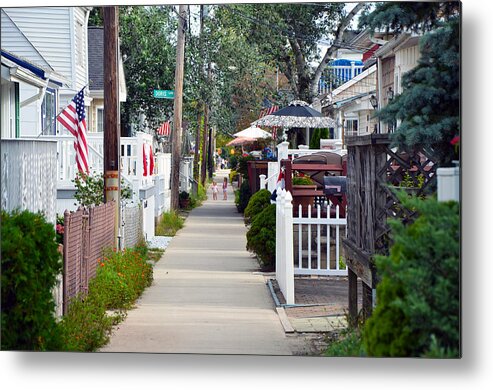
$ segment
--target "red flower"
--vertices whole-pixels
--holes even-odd
[[[455,146],[455,145],[459,144],[460,140],[460,136],[458,135],[454,137],[450,142],[450,144]]]

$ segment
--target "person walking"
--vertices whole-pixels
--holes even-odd
[[[224,180],[222,185],[223,193],[223,200],[227,200],[227,193],[228,181],[227,177],[224,177]]]
[[[218,187],[216,182],[214,181],[213,180],[212,185],[211,189],[212,187],[213,200],[217,200],[218,198]]]

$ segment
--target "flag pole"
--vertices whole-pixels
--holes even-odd
[[[42,135],[43,135],[45,131],[49,128],[51,129],[52,125],[55,123],[57,119],[63,111],[71,104],[69,103],[60,110],[58,114],[54,117],[53,121],[51,121],[49,125],[42,129],[41,132],[36,138],[38,138]],[[83,90],[91,84],[92,84],[92,80],[90,80],[87,84],[83,86],[83,87],[79,92]],[[78,93],[77,91],[76,95]]]

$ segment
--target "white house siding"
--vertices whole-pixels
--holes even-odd
[[[71,37],[70,13],[69,7],[25,7],[21,8],[11,8],[3,9],[19,29],[25,38],[19,36],[19,34],[3,37],[4,29],[2,24],[2,47],[28,59],[40,65],[39,57],[41,57],[57,72],[70,79],[72,72],[72,59],[70,47]],[[24,41],[23,48],[17,46],[26,38],[31,42],[34,47],[28,48]]]
[[[376,67],[371,67],[358,76],[356,77],[362,77],[357,81],[354,79],[349,81],[338,88],[334,90],[334,94],[333,101],[336,102],[356,96],[365,93],[376,90]],[[364,76],[365,72],[368,75]]]
[[[416,45],[404,49],[398,50],[395,54],[395,83],[397,95],[398,94],[402,93],[402,76],[407,72],[417,66],[420,56],[419,47]]]
[[[5,9],[1,9],[1,48],[8,51],[16,54],[44,67],[49,67],[49,65],[46,61],[23,34],[17,25],[12,21],[11,17],[7,14]]]
[[[78,91],[86,85],[88,81],[87,46],[87,32],[86,13],[82,7],[74,7],[72,15],[73,19],[73,32],[74,40],[73,38],[74,49],[71,53],[75,53],[74,59],[75,67],[75,72],[74,76],[75,88]]]

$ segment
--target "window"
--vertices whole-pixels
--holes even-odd
[[[96,131],[99,132],[103,132],[104,128],[104,109],[102,108],[97,108],[97,122]]]
[[[41,127],[43,134],[48,135],[56,135],[56,130],[55,113],[56,109],[55,90],[53,89],[47,88],[44,97],[41,107]]]
[[[346,133],[349,134],[357,134],[358,130],[358,119],[346,119]]]

